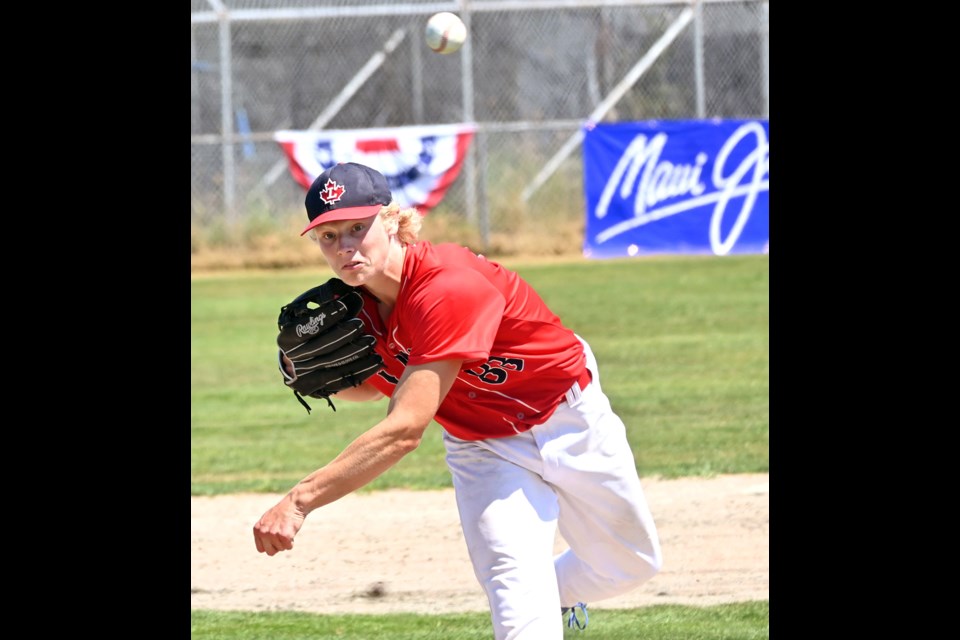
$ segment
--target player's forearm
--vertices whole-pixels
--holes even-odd
[[[362,384],[356,387],[344,389],[338,392],[334,395],[334,399],[355,402],[373,401],[383,398],[383,394],[367,381],[364,381]]]
[[[418,447],[424,432],[431,422],[444,395],[451,385],[459,368],[459,361],[441,361],[424,365],[408,367],[393,394],[385,419],[360,436],[330,463],[303,479],[291,492],[291,498],[304,515],[366,485],[391,468],[408,453]]]
[[[332,461],[300,481],[290,492],[294,502],[304,514],[330,503],[368,484],[391,468],[407,454],[418,447],[425,428],[398,424],[388,416],[380,423],[359,437]]]

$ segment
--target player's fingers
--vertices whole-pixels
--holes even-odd
[[[266,553],[266,547],[264,542],[262,538],[259,534],[256,527],[254,527],[254,536],[256,548],[258,552],[262,553]]]
[[[278,550],[276,542],[279,536],[267,530],[262,524],[262,522],[258,522],[254,527],[253,531],[257,550],[270,556],[274,555]]]
[[[267,555],[272,556],[282,551],[292,549],[293,544],[291,539],[280,537],[273,537],[263,543],[264,548]]]
[[[293,538],[280,535],[260,535],[255,532],[255,542],[258,552],[265,553],[269,556],[273,556],[281,551],[293,549]]]
[[[263,539],[258,543],[258,548],[262,552],[271,557],[277,554],[277,553],[283,549],[279,549],[272,539]]]

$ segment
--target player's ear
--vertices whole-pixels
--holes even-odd
[[[397,236],[399,229],[399,219],[395,211],[391,213],[381,213],[379,216],[380,222],[388,236]]]

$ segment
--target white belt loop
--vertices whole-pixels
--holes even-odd
[[[582,392],[579,385],[579,380],[576,380],[565,395],[566,401],[570,407],[574,407],[578,405],[582,398]]]

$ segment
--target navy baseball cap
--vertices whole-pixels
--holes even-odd
[[[306,193],[305,204],[310,223],[299,235],[303,235],[316,226],[325,222],[366,218],[377,214],[382,206],[390,204],[392,195],[385,177],[379,172],[369,167],[356,163],[339,163],[322,173],[313,182]]]

